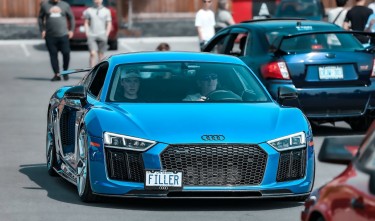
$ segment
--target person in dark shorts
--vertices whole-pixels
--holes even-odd
[[[75,27],[75,22],[73,14],[70,7],[66,2],[58,0],[49,0],[41,3],[41,5],[38,18],[38,22],[42,37],[45,39],[46,45],[49,52],[51,65],[54,73],[54,75],[51,81],[60,81],[61,77],[59,76],[60,70],[58,58],[58,52],[60,51],[63,56],[63,70],[67,70],[69,68],[70,56],[70,46],[69,39],[73,37],[73,31]],[[69,79],[68,75],[63,75],[64,81]],[[67,21],[69,21],[69,27]]]
[[[83,13],[85,20],[85,28],[90,55],[89,63],[92,68],[96,63],[104,58],[104,54],[107,49],[107,45],[108,37],[110,33],[112,26],[112,20],[111,13],[109,9],[103,6],[103,0],[93,0],[95,6],[87,8]]]

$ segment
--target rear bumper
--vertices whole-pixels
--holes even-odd
[[[295,88],[291,81],[273,81],[268,83],[267,87],[273,97],[276,98],[279,87],[289,87],[294,89],[298,92],[299,108],[303,110],[304,114],[311,119],[343,119],[362,116],[374,110],[375,110],[375,82],[371,82],[371,84],[365,86],[318,88]]]

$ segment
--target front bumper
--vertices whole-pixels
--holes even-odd
[[[306,165],[304,168],[304,175],[302,178],[288,181],[277,182],[280,153],[266,143],[257,145],[267,154],[267,163],[265,167],[263,177],[260,183],[255,185],[189,185],[183,186],[182,190],[146,190],[143,182],[133,182],[110,179],[108,173],[108,169],[106,155],[106,151],[100,138],[90,137],[90,139],[96,143],[101,143],[100,147],[89,146],[89,153],[90,173],[91,187],[94,193],[99,195],[125,197],[135,197],[150,198],[154,197],[167,198],[258,198],[291,197],[308,195],[312,189],[314,177],[314,150],[313,146],[308,146],[305,151],[306,157]],[[141,154],[143,161],[144,169],[153,170],[162,170],[161,154],[169,145],[160,143]],[[144,174],[144,171],[139,172]]]

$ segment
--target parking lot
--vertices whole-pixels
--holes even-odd
[[[48,176],[45,166],[45,138],[47,105],[50,97],[55,90],[64,85],[76,84],[84,74],[79,74],[72,76],[69,81],[49,82],[52,76],[48,53],[42,40],[10,40],[0,42],[0,105],[0,136],[1,140],[0,169],[0,185],[2,189],[0,196],[0,220],[143,220],[258,220],[270,220],[275,219],[288,221],[299,220],[303,204],[299,202],[276,200],[170,200],[118,199],[109,198],[98,204],[85,204],[80,201],[74,186],[61,178],[53,178]],[[198,39],[194,37],[168,38],[128,38],[120,39],[119,51],[109,51],[106,55],[142,51],[153,51],[160,42],[168,42],[173,50],[180,51],[198,51]],[[325,136],[349,136],[354,134],[346,123],[339,122],[334,126],[327,123],[314,129],[314,141],[317,153]],[[326,164],[317,162],[315,188],[324,184],[342,171],[345,166]],[[77,47],[72,51],[70,68],[84,68],[88,66],[88,53],[86,47]]]

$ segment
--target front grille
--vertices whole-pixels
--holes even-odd
[[[258,145],[235,145],[220,144],[216,145],[169,145],[161,155],[162,167],[164,170],[179,171],[183,171],[183,184],[186,186],[228,186],[251,185],[259,185],[262,181],[267,161],[267,154]]]
[[[306,148],[304,149],[300,149],[282,152],[280,153],[280,157],[277,175],[277,180],[278,182],[294,180],[303,178],[305,176],[306,160]]]
[[[142,157],[141,153],[129,151],[106,148],[106,157],[107,169],[108,177],[111,179],[124,181],[137,182],[144,182],[144,169]]]
[[[60,121],[61,141],[63,146],[70,145],[74,144],[74,140],[75,124],[75,114],[71,112],[67,111],[64,110],[61,116]]]

